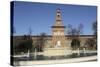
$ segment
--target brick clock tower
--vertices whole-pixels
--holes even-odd
[[[64,34],[65,25],[64,27],[62,22],[60,9],[57,9],[56,18],[55,24],[52,26],[52,47],[65,47],[65,32]]]

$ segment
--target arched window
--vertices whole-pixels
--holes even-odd
[[[80,41],[77,39],[73,39],[71,43],[72,50],[73,48],[74,50],[80,47]]]

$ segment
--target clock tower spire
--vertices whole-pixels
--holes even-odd
[[[62,26],[61,14],[60,9],[58,7],[56,14],[56,19],[55,26]]]
[[[57,9],[56,14],[56,19],[55,23],[52,27],[52,47],[65,47],[65,33],[64,32],[65,26],[63,26],[62,22],[60,9]]]

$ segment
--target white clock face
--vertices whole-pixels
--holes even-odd
[[[58,24],[60,24],[60,21],[58,21]]]
[[[58,13],[56,14],[60,16],[60,13]]]

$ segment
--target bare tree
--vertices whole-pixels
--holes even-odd
[[[32,34],[32,30],[30,26],[29,28],[29,34],[31,37]]]
[[[46,39],[46,33],[41,33],[41,34],[37,36],[37,40],[34,45],[34,46],[37,50],[38,51],[40,52],[43,51],[45,45]]]
[[[72,25],[68,24],[67,29],[67,31],[66,31],[68,35],[71,35],[72,29]]]
[[[93,33],[97,39],[97,21],[95,21],[94,23],[93,21],[92,30],[93,28]]]
[[[94,22],[93,22],[92,26],[94,37],[95,45],[94,43],[96,50],[97,48],[97,21],[96,21]]]
[[[20,42],[14,47],[18,53],[25,52],[27,52],[29,49],[31,51],[33,45],[31,44],[33,43],[32,39],[29,38],[29,36],[26,35],[22,36],[20,39],[19,38],[17,42]]]
[[[72,25],[68,25],[67,28],[67,34],[71,36],[68,38],[72,39],[72,41],[71,45],[73,49],[76,49],[80,47],[80,41],[79,37],[81,33],[82,35],[83,31],[83,24],[80,23],[78,27],[79,28],[73,28]]]
[[[77,30],[78,34],[78,35],[83,34],[83,27],[84,27],[82,23],[80,23],[78,27],[78,32]]]
[[[80,41],[77,39],[73,39],[71,43],[71,46],[73,50],[74,50],[80,47]]]
[[[83,33],[83,24],[81,22],[78,27],[79,28],[73,28],[72,25],[69,24],[67,27],[67,34],[71,36],[71,38],[74,38],[75,36],[79,37],[78,36]]]
[[[95,40],[93,39],[87,39],[85,45],[87,49],[94,49],[95,48],[96,50]]]
[[[43,51],[45,45],[46,39],[45,39],[46,37],[46,33],[41,33],[40,36],[40,51]]]

